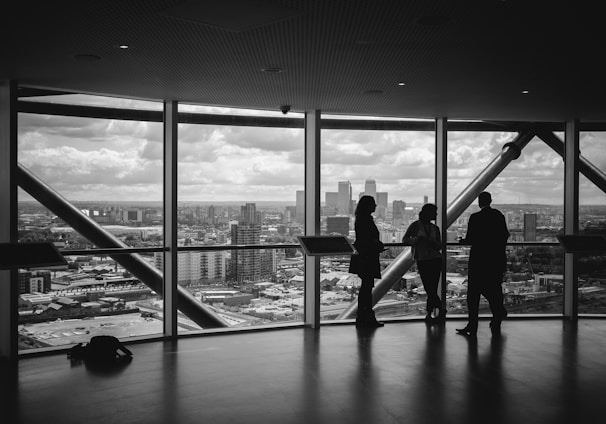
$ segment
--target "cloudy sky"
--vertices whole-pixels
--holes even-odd
[[[68,199],[74,201],[162,201],[162,124],[156,123],[19,114],[19,162]],[[303,129],[259,128],[227,126],[179,125],[179,201],[196,202],[243,201],[295,201],[295,191],[303,189]],[[389,201],[404,200],[410,203],[421,203],[425,194],[433,201],[434,181],[434,132],[393,132],[326,130],[322,132],[321,166],[322,202],[326,191],[337,191],[337,181],[350,180],[355,198],[364,190],[364,181],[369,178],[377,181],[377,191],[389,192]],[[497,203],[530,203],[563,204],[563,160],[539,139],[534,139],[524,150],[521,157],[510,165],[489,188]],[[451,132],[449,136],[448,163],[448,185],[449,201],[455,198],[516,134],[509,133]],[[600,169],[606,171],[605,135],[586,133],[581,138],[581,153]],[[49,100],[83,104],[160,109],[162,104],[86,96],[70,96]],[[581,204],[605,204],[606,197],[582,177]],[[228,114],[260,114],[279,117],[282,113],[263,111],[254,112],[220,108],[183,106],[184,110]],[[302,117],[291,112],[287,117]],[[29,197],[21,192],[22,200]]]

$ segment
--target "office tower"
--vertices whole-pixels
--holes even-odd
[[[252,281],[259,281],[261,278],[261,265],[260,250],[256,249],[238,250],[232,252],[232,265],[233,277],[237,282]],[[235,245],[243,245],[260,244],[261,224],[247,222],[231,225],[231,243]]]
[[[425,204],[429,203],[428,197],[426,194],[424,197],[423,203]]]
[[[349,232],[350,216],[333,216],[327,217],[326,224],[327,224],[326,229],[326,233],[330,235],[331,234],[340,234],[345,236],[349,236]]]
[[[526,213],[524,216],[524,241],[537,241],[536,236],[537,214],[530,214]]]
[[[273,276],[277,271],[277,249],[260,249],[259,253],[260,261],[260,274],[259,278],[263,280],[271,280]]]
[[[245,205],[241,206],[240,221],[240,223],[256,223],[257,221],[256,204],[254,203],[246,203]]]
[[[215,207],[212,205],[210,205],[207,210],[207,222],[212,225],[215,225],[216,223],[216,214]]]
[[[226,277],[226,251],[187,251],[178,253],[177,260],[177,278],[178,284],[185,286],[193,284],[201,284],[224,281]],[[157,251],[154,255],[155,264],[158,269],[164,270],[164,254]]]
[[[326,192],[325,195],[325,207],[327,208],[331,208],[337,210],[338,206],[338,193],[336,192]]]
[[[404,222],[405,216],[405,211],[406,205],[405,201],[397,200],[393,202],[392,207],[393,208],[392,213],[393,224],[396,225],[400,225]]]
[[[305,191],[301,190],[297,190],[299,191],[296,191],[296,207],[295,211],[296,215],[296,222],[299,223],[303,224],[304,223],[305,211]]]
[[[351,184],[349,181],[342,181],[338,183],[338,199],[337,210],[338,214],[345,215],[349,215],[351,212],[350,208],[351,208],[352,195]]]
[[[386,192],[378,192],[375,197],[377,205],[376,211],[376,215],[379,219],[380,218],[384,219],[386,216],[388,205],[388,193]]]
[[[284,218],[284,222],[287,223],[294,221],[296,214],[296,206],[287,206],[285,209]]]
[[[364,194],[367,195],[372,196],[377,202],[376,182],[376,181],[371,179],[367,179],[365,182],[365,187]]]

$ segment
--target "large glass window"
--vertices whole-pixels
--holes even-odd
[[[66,116],[63,109],[55,114],[51,105],[45,113],[19,113],[18,160],[21,174],[18,201],[19,221],[18,242],[50,242],[65,253],[68,266],[49,269],[24,269],[18,271],[19,299],[19,332],[21,349],[72,344],[88,341],[95,334],[108,334],[123,338],[162,333],[162,300],[160,295],[162,275],[155,267],[152,254],[110,256],[95,252],[99,248],[163,248],[163,182],[162,123],[158,122]],[[91,96],[67,95],[28,99],[37,102],[64,103],[73,106],[88,106],[123,107],[132,101]],[[136,106],[151,105],[148,109],[161,108],[161,104],[149,102],[135,102]]]
[[[302,195],[304,184],[303,154],[304,144],[303,115],[294,113],[285,116],[279,112],[238,110],[182,104],[179,111],[197,114],[231,115],[231,125],[196,123],[179,124],[178,165],[178,283],[210,308],[233,328],[285,322],[303,322],[303,258],[300,250],[293,247],[297,242],[295,236],[303,233],[304,200]],[[179,318],[180,331],[200,330]],[[224,249],[203,250],[209,246],[224,246]],[[229,248],[233,245],[243,246],[242,250]],[[271,245],[267,247],[245,248],[250,246]],[[274,247],[284,244],[291,247]]]
[[[579,279],[579,313],[600,314],[606,313],[606,255],[597,253],[591,254],[579,254],[577,263]],[[591,181],[581,172],[579,178],[579,234],[598,235],[606,236],[606,193]],[[581,161],[590,165],[594,170],[593,177],[598,179],[604,188],[606,165],[606,154],[603,147],[606,142],[606,132],[581,132],[580,140]]]
[[[492,206],[504,214],[508,228],[511,234],[507,251],[507,268],[503,284],[505,304],[510,313],[562,313],[563,279],[563,253],[557,242],[556,235],[561,232],[563,225],[563,159],[536,136],[522,151],[520,157],[512,162],[491,181],[486,190],[491,192],[493,200]],[[507,132],[449,133],[448,152],[448,199],[452,202],[489,163],[501,153],[504,144],[513,140],[516,134]],[[447,300],[450,313],[467,314],[465,298],[467,290],[467,265],[469,257],[469,246],[451,244],[448,249],[447,272]],[[475,197],[472,204],[448,228],[448,241],[453,242],[465,236],[469,216],[479,210]],[[488,305],[482,297],[480,312],[489,312]]]
[[[344,117],[352,122],[351,129],[323,129],[321,135],[321,234],[342,234],[355,241],[354,214],[357,202],[362,195],[373,195],[377,206],[373,217],[384,243],[400,243],[409,224],[416,220],[421,206],[425,203],[435,203],[435,131],[392,130],[377,130],[377,118]],[[348,273],[349,257],[323,257],[321,265],[321,294],[331,300],[321,303],[321,319],[336,319],[356,298],[361,282],[358,276]],[[414,266],[377,304],[374,308],[378,317],[415,316],[420,313],[414,306],[418,295],[408,288],[406,282],[416,277]],[[381,254],[380,260],[383,270],[408,247],[393,246]],[[391,120],[385,125],[392,126],[398,123],[406,126],[406,120]],[[427,127],[433,128],[433,122],[426,122]]]

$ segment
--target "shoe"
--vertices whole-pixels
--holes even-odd
[[[468,337],[476,337],[477,335],[477,330],[471,329],[467,326],[461,329],[456,329],[457,334],[462,335]]]
[[[493,335],[500,335],[501,333],[501,321],[491,321],[490,324],[490,329]]]
[[[356,321],[356,327],[359,328],[374,328],[383,327],[384,323],[375,320],[373,321],[359,321],[361,322]]]

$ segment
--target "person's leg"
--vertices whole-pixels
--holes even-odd
[[[488,301],[491,312],[493,316],[490,326],[493,331],[499,331],[503,319],[507,316],[507,312],[503,304],[504,299],[502,289],[502,275],[500,274],[494,276],[488,283],[485,295]]]
[[[374,285],[374,277],[361,276],[362,281],[358,298],[358,308],[356,322],[356,326],[380,326],[383,325],[376,320],[372,306],[372,289]]]
[[[467,308],[468,306],[468,323],[466,327],[462,329],[456,329],[460,334],[476,336],[478,326],[479,304],[481,292],[478,286],[482,283],[479,277],[474,275],[473,277],[468,277]]]
[[[438,288],[441,272],[441,261],[440,257],[435,259],[427,260],[418,262],[418,267],[420,276],[427,295],[427,304],[426,308],[427,314],[430,317],[435,307],[442,312],[442,305],[441,300],[438,294]]]
[[[360,291],[358,298],[358,310],[356,324],[358,326],[379,327],[384,324],[376,320],[372,302],[372,290],[374,286],[374,277],[370,276],[370,277],[364,276],[362,280]]]

